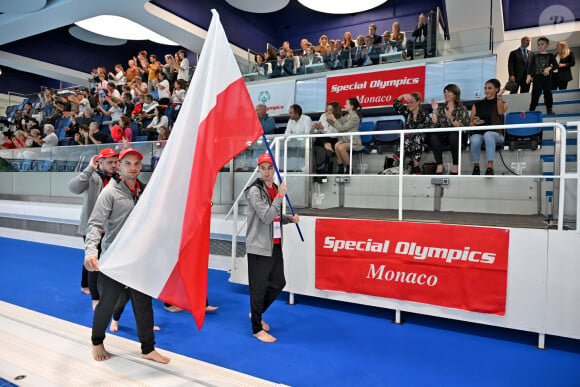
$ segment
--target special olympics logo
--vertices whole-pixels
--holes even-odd
[[[269,102],[271,98],[271,96],[269,92],[265,90],[266,91],[262,91],[259,93],[258,100],[263,104],[267,104],[268,100]]]
[[[565,40],[565,38],[570,36],[571,32],[576,30],[574,13],[564,5],[550,5],[540,14],[538,24],[543,35],[547,35],[560,34],[565,32],[569,32],[566,37],[560,36],[558,40]],[[570,29],[566,28],[566,31],[562,30],[560,26],[562,23],[573,23]]]

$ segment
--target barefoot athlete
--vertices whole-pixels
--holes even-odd
[[[259,156],[258,165],[261,176],[245,190],[245,194],[249,204],[247,213],[246,249],[248,257],[248,267],[252,330],[254,337],[263,342],[273,342],[277,339],[269,334],[270,327],[262,319],[262,315],[274,301],[285,286],[284,268],[282,250],[282,229],[281,224],[298,223],[299,219],[298,215],[290,216],[281,214],[283,199],[287,191],[286,183],[281,183],[279,187],[274,184],[274,177],[275,171],[270,155],[266,153]]]
[[[145,185],[137,180],[142,167],[142,153],[130,148],[121,151],[119,156],[121,180],[112,180],[103,190],[98,198],[93,211],[88,222],[85,249],[85,267],[90,271],[98,271],[97,246],[101,238],[101,232],[106,231],[102,242],[103,253],[107,250],[129,216],[143,191]],[[92,332],[92,353],[95,360],[100,361],[107,360],[110,356],[106,351],[103,343],[107,326],[111,320],[115,304],[126,287],[122,284],[102,273],[98,276],[98,283],[100,298],[94,312]],[[133,289],[129,288],[132,307],[134,311],[138,334],[141,344],[142,358],[151,360],[161,363],[168,363],[170,359],[162,355],[155,350],[154,323],[151,297]]]

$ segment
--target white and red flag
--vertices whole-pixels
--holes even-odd
[[[213,16],[199,62],[170,137],[166,145],[161,158],[142,196],[113,244],[100,259],[100,270],[113,279],[153,297],[192,312],[199,329],[203,325],[206,304],[211,210],[211,202],[217,173],[232,158],[242,151],[263,133],[250,97],[216,11],[212,10]]]

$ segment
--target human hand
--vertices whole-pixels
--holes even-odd
[[[290,222],[294,223],[298,223],[299,221],[299,215],[297,214],[293,215],[289,215],[289,218]]]
[[[498,97],[500,97],[504,94],[506,90],[505,87],[501,89],[497,94]]]
[[[526,84],[529,84],[532,80],[532,78],[529,74],[526,79]]]
[[[76,142],[80,141],[80,133],[75,133],[74,136],[75,143]]]
[[[437,112],[436,111],[438,107],[438,103],[433,97],[430,101],[432,108],[433,112]]]
[[[288,191],[286,184],[283,182],[279,184],[278,191],[278,195],[280,195],[285,196]]]
[[[409,94],[403,94],[403,101],[404,99],[407,103],[411,101],[412,96]]]
[[[89,164],[92,168],[97,169],[98,165],[98,155],[93,155],[91,159]],[[76,136],[75,137],[76,139]]]
[[[98,263],[98,259],[96,256],[93,256],[85,258],[84,265],[84,266],[87,270],[92,272],[95,271],[99,271]]]
[[[552,68],[548,67],[543,70],[543,74],[544,76],[548,76],[550,73],[551,69]]]

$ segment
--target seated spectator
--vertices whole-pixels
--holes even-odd
[[[459,87],[454,84],[450,84],[444,87],[444,96],[445,102],[443,106],[439,106],[436,100],[432,98],[431,103],[433,111],[432,118],[433,127],[439,127],[446,128],[466,126],[469,124],[469,113],[466,107],[462,103],[460,98],[461,92]],[[442,132],[440,133],[431,133],[429,137],[429,144],[434,154],[437,165],[435,174],[443,174],[443,166],[442,155],[444,147],[450,146],[453,164],[451,171],[447,171],[452,175],[458,175],[458,164],[460,144],[459,143],[459,132]]]
[[[149,90],[146,83],[142,81],[143,80],[139,77],[135,77],[131,85],[134,94],[133,98],[139,101],[141,101],[144,99],[145,95],[149,94]]]
[[[28,148],[30,146],[26,144],[27,139],[26,132],[22,130],[16,130],[12,138],[5,138],[4,147],[10,149]]]
[[[119,91],[118,89],[117,91],[116,85],[113,81],[109,81],[107,85],[106,95],[108,99],[113,97],[116,98],[120,100],[121,99],[121,95]]]
[[[319,39],[319,44],[316,48],[316,53],[324,54],[325,53],[330,51],[330,47],[328,42],[328,38],[327,35],[322,35]]]
[[[123,115],[131,116],[132,113],[135,107],[135,105],[133,101],[131,93],[123,93],[123,105],[121,110]]]
[[[265,63],[265,58],[264,54],[259,53],[255,55],[257,56],[256,57],[254,65],[255,72],[264,77],[266,77],[269,75],[268,72],[268,67],[266,61]]]
[[[131,121],[129,117],[123,115],[120,119],[119,124],[113,125],[109,125],[112,138],[114,142],[119,143],[132,142],[132,130],[130,125]]]
[[[108,138],[106,134],[100,132],[100,128],[98,122],[90,122],[89,126],[85,125],[80,125],[79,133],[75,134],[75,142],[79,145],[104,144],[108,142]]]
[[[313,146],[313,154],[315,162],[316,173],[332,173],[333,169],[333,165],[334,147],[338,140],[338,137],[325,137],[321,138],[315,138]],[[318,122],[313,124],[311,133],[316,134],[320,134],[337,133],[337,129],[330,125],[329,120],[336,121],[342,117],[341,105],[335,101],[328,104],[326,112],[322,114]]]
[[[422,98],[420,93],[403,94],[395,99],[393,106],[396,113],[405,116],[405,129],[422,129],[432,127],[431,120],[426,110],[421,107],[421,102]],[[404,145],[405,153],[411,156],[413,166],[411,172],[413,174],[420,174],[421,170],[419,162],[425,149],[425,133],[413,133],[405,136]],[[403,105],[402,100],[404,99],[408,105]]]
[[[355,66],[362,66],[363,64],[363,51],[365,43],[364,36],[358,34],[355,44],[354,54],[352,56],[352,65]]]
[[[370,24],[368,28],[368,35],[371,39],[371,45],[373,44],[380,45],[382,42],[382,38],[381,36],[376,34],[377,27],[376,24]]]
[[[165,113],[166,111],[165,107],[160,105],[155,108],[155,115],[152,120],[146,128],[145,131],[149,137],[150,140],[154,140],[157,136],[158,131],[161,126],[169,126],[168,118]]]
[[[69,118],[69,122],[67,126],[63,127],[64,130],[66,134],[66,137],[74,137],[75,133],[78,133],[79,129],[79,124],[76,115],[71,115]]]
[[[473,104],[471,112],[470,121],[470,126],[500,125],[504,123],[503,116],[508,108],[508,104],[503,101],[502,96],[505,89],[500,90],[501,84],[497,79],[490,79],[485,84],[484,90],[485,98]],[[504,135],[502,130],[484,130],[480,131],[470,131],[470,151],[474,167],[472,175],[480,175],[480,167],[479,163],[481,151],[482,142],[484,142],[488,164],[485,175],[494,175],[494,162],[496,149],[496,145],[500,145],[504,143]]]
[[[342,45],[343,49],[348,49],[353,48],[355,47],[355,43],[352,36],[351,32],[348,32],[348,31],[344,33],[343,38]]]
[[[155,115],[155,109],[158,105],[159,106],[158,102],[154,100],[151,94],[147,94],[143,100],[142,109],[141,115],[143,119],[152,119]]]
[[[78,114],[78,116],[82,116],[86,109],[91,107],[90,106],[90,102],[89,100],[82,90],[77,91],[75,95],[71,95],[69,98],[70,101],[75,103],[77,106]]]
[[[412,46],[407,48],[407,54],[410,59],[413,59],[415,55],[415,51],[420,49],[424,50],[425,57],[427,57],[426,46],[428,30],[427,27],[427,19],[425,13],[421,13],[417,24],[412,34],[413,39]]]
[[[302,114],[302,110],[301,106],[297,104],[292,104],[289,109],[289,119],[284,135],[301,134],[309,134],[311,130],[312,126],[312,121],[310,117],[306,115]]]
[[[43,139],[43,143],[41,147],[44,151],[44,149],[48,149],[52,147],[58,146],[58,138],[55,132],[55,129],[53,125],[49,124],[45,124],[44,126],[44,130],[45,136]]]
[[[43,141],[41,137],[41,133],[39,129],[35,128],[30,131],[30,133],[27,138],[27,144],[29,144],[29,147],[33,148],[37,147],[41,147],[43,143]]]
[[[362,108],[357,98],[348,98],[345,104],[347,115],[344,116],[338,119],[334,119],[334,116],[327,116],[326,118],[329,124],[339,132],[343,133],[352,132],[357,132],[362,116],[361,112]],[[338,165],[338,174],[348,173],[350,170],[350,154],[351,140],[350,136],[343,136],[338,138],[338,140],[334,147]],[[353,151],[358,151],[363,148],[360,136],[356,135],[352,137],[352,147]]]
[[[323,63],[323,59],[321,55],[317,53],[315,53],[314,48],[311,46],[307,48],[307,55],[304,57],[303,62],[304,66],[315,64]],[[305,68],[304,72],[308,71]]]
[[[288,49],[287,51],[286,49],[286,55],[282,63],[283,76],[284,75],[296,75],[298,68],[299,64],[300,63],[295,60],[294,56],[294,52],[292,50]]]
[[[383,43],[383,48],[382,52],[384,53],[388,53],[392,51],[390,43],[390,39],[391,35],[389,31],[385,31],[382,36]]]
[[[107,98],[106,97],[105,101],[109,106],[109,110],[105,110],[102,105],[98,105],[98,109],[105,115],[109,117],[109,121],[103,121],[104,124],[110,123],[114,124],[118,123],[121,117],[122,113],[122,100],[115,97]]]
[[[367,65],[371,65],[378,64],[381,51],[380,43],[375,45],[371,36],[367,35],[365,38],[365,46],[362,51],[362,64],[366,66]]]
[[[158,136],[157,140],[160,141],[164,141],[168,140],[170,134],[170,130],[169,129],[167,126],[160,126],[158,129]]]
[[[258,104],[255,108],[258,117],[263,130],[264,134],[274,134],[275,130],[275,124],[274,119],[268,116],[267,112],[267,108],[265,104]]]
[[[393,51],[396,52],[403,51],[406,44],[406,39],[405,34],[401,31],[400,27],[400,23],[398,21],[394,21],[392,25],[392,30],[390,36],[390,41],[393,47]]]
[[[77,119],[77,123],[79,124],[79,131],[80,129],[80,125],[84,125],[82,124],[88,125],[91,123],[90,122],[94,121],[94,112],[92,108],[88,107],[84,111],[82,115]]]

